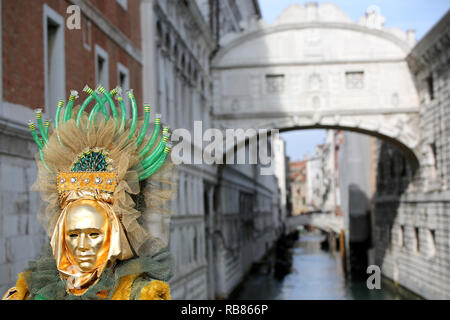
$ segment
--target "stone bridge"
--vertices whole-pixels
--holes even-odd
[[[324,231],[328,232],[332,231],[336,234],[339,234],[344,228],[344,219],[342,216],[338,216],[334,214],[316,213],[314,214],[303,214],[287,218],[286,227],[288,233],[293,231],[300,226],[304,226],[309,225]]]
[[[322,4],[308,3],[305,7],[298,5],[290,6],[271,26],[256,20],[243,34],[229,35],[221,42],[222,49],[216,54],[212,64],[214,87],[213,105],[215,126],[222,129],[233,128],[278,129],[282,131],[313,128],[344,129],[368,134],[391,142],[400,147],[416,165],[420,157],[419,102],[417,91],[406,61],[407,56],[415,42],[415,35],[410,30],[407,34],[398,28],[383,28],[384,18],[375,10],[368,10],[366,16],[355,22],[333,4]]]

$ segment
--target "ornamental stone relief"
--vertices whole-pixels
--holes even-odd
[[[278,94],[284,92],[285,80],[285,78],[283,74],[269,74],[271,75],[266,75],[266,93],[269,94]]]
[[[322,89],[322,82],[321,77],[317,74],[312,74],[309,78],[308,83],[309,81],[309,90],[312,91],[318,91]]]
[[[315,46],[321,43],[321,31],[318,29],[306,29],[305,32],[305,44],[308,46]]]
[[[364,87],[364,72],[360,71],[357,71],[353,72],[346,72],[345,77],[346,75],[346,88],[349,89],[363,89]]]

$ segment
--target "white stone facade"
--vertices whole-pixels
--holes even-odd
[[[272,138],[272,146],[273,158],[274,174],[278,182],[278,186],[280,194],[280,200],[281,214],[283,219],[287,216],[288,212],[287,204],[288,194],[287,175],[286,146],[286,142],[279,136]]]
[[[274,177],[264,178],[259,176],[259,170],[255,170],[255,166],[238,165],[232,166],[211,166],[199,165],[180,165],[178,198],[174,202],[174,214],[172,218],[170,247],[175,259],[175,275],[170,281],[172,298],[177,299],[210,299],[227,297],[240,281],[251,264],[262,256],[273,245],[278,225],[278,186]],[[216,12],[209,5],[211,1],[199,1],[186,4],[181,1],[143,1],[141,6],[144,71],[144,100],[158,107],[157,113],[162,113],[164,120],[173,128],[183,128],[194,133],[194,121],[202,121],[203,130],[211,128],[212,90],[215,90],[210,71],[209,58],[216,48],[217,40],[208,17]],[[234,22],[239,21],[243,25],[253,6],[252,1],[220,1],[220,6],[235,5],[233,10],[221,9],[220,37],[230,30],[240,32]],[[249,219],[253,221],[255,230],[244,230]],[[203,146],[192,143],[193,149],[201,150]],[[237,10],[239,17],[229,16]],[[263,182],[258,179],[270,179]]]
[[[322,165],[322,159],[318,157],[314,157],[307,159],[306,170],[307,176],[306,181],[307,179],[307,203],[309,212],[316,212],[321,210],[322,198],[320,193],[321,187],[321,182],[323,178]]]
[[[338,203],[337,194],[339,186],[338,185],[336,169],[335,138],[335,130],[328,130],[326,143],[317,146],[314,155],[305,159],[306,163],[306,200],[309,212],[319,212],[335,214]]]
[[[382,266],[383,273],[401,285],[426,298],[433,299],[450,299],[450,234],[449,203],[450,195],[448,190],[450,161],[450,146],[448,138],[450,133],[449,119],[450,101],[450,31],[449,27],[450,11],[434,26],[414,48],[408,58],[409,65],[418,89],[421,104],[420,121],[422,160],[420,166],[413,176],[403,157],[397,151],[386,145],[380,145],[379,164],[384,164],[378,168],[375,216],[376,259]]]
[[[225,127],[279,128],[283,129],[319,127],[347,129],[383,137],[409,149],[412,157],[418,158],[418,146],[420,139],[417,130],[419,114],[419,99],[405,58],[411,50],[407,35],[401,31],[375,27],[372,23],[353,22],[336,6],[329,4],[315,5],[311,4],[306,7],[296,5],[289,7],[272,25],[266,25],[262,22],[255,22],[242,34],[231,35],[222,40],[223,49],[218,52],[213,61],[214,101],[214,121]]]
[[[296,129],[309,128],[323,128],[348,130],[372,135],[385,141],[376,150],[376,177],[377,193],[373,199],[373,238],[375,249],[375,262],[381,266],[383,274],[416,293],[426,298],[448,299],[450,294],[449,269],[450,264],[448,210],[448,190],[450,162],[448,137],[450,133],[448,112],[449,96],[449,12],[416,46],[414,32],[384,27],[385,18],[372,9],[355,23],[335,5],[309,3],[304,6],[298,5],[290,6],[271,26],[256,21],[242,34],[230,35],[221,40],[223,47],[214,58],[212,67],[214,86],[214,122],[223,127]],[[394,148],[387,143],[392,143],[400,149]]]

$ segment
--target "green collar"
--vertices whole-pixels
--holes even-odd
[[[107,299],[110,299],[119,284],[121,277],[132,274],[142,274],[150,279],[154,279],[164,281],[168,281],[172,275],[172,268],[173,262],[168,248],[164,248],[153,256],[143,257],[137,257],[124,261],[118,261],[103,271],[98,282],[90,287],[82,296],[76,296],[66,292],[65,283],[60,277],[50,247],[43,248],[43,255],[38,259],[29,263],[28,268],[24,271],[25,280],[30,292],[30,300],[89,300],[93,299],[97,300],[102,299],[97,294],[102,291],[107,290],[108,294]]]

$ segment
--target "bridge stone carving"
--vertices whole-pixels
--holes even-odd
[[[407,64],[406,58],[415,41],[415,35],[411,32],[406,33],[396,28],[383,28],[385,18],[372,8],[357,22],[353,21],[335,5],[309,3],[305,6],[295,5],[290,7],[270,26],[261,21],[254,21],[244,33],[227,35],[221,43],[222,47],[213,60],[212,67],[214,86],[213,104],[215,125],[220,128],[261,128],[286,130],[308,128],[330,128],[351,130],[376,136],[390,141],[401,147],[413,158],[417,160],[420,154],[419,105],[418,95]]]

